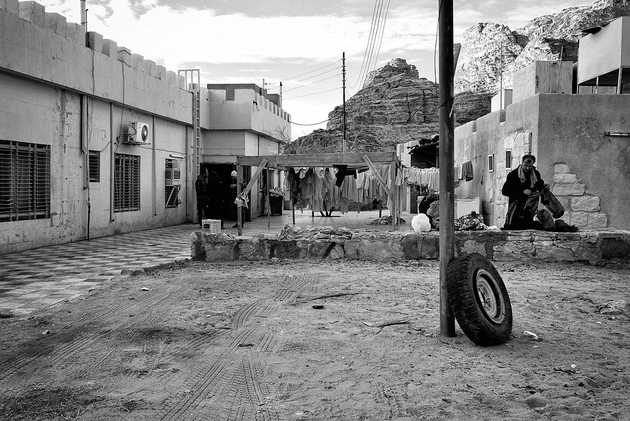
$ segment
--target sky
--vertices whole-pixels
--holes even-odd
[[[125,47],[174,71],[184,68],[200,68],[202,83],[264,83],[270,93],[278,93],[280,80],[283,84],[283,108],[291,114],[293,123],[310,124],[326,120],[329,111],[342,103],[341,60],[342,52],[346,52],[347,84],[347,98],[360,88],[360,76],[376,0],[87,0],[88,16],[88,30],[95,31]],[[380,51],[374,67],[380,67],[393,58],[400,57],[417,66],[421,77],[434,80],[434,55],[438,0],[386,0],[383,4],[389,3]],[[534,17],[557,12],[567,7],[590,4],[590,0],[454,0],[455,41],[465,29],[478,22],[497,22],[516,29]],[[48,11],[63,14],[69,21],[80,22],[80,0],[39,0]],[[309,126],[293,125],[291,134],[294,139],[326,124]]]

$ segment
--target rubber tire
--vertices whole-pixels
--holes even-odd
[[[491,346],[505,343],[510,339],[512,328],[512,309],[508,293],[500,275],[492,263],[483,256],[477,253],[473,253],[456,258],[450,262],[447,271],[447,285],[449,296],[449,305],[460,327],[466,335],[470,339],[476,344],[482,346]],[[492,279],[487,283],[493,290],[496,299],[503,300],[504,316],[499,323],[493,322],[483,309],[475,289],[476,282],[475,277],[480,269],[486,271]]]

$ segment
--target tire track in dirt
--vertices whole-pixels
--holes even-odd
[[[106,338],[113,332],[118,330],[145,322],[153,316],[154,312],[148,310],[162,303],[172,296],[174,288],[165,293],[157,296],[146,297],[148,299],[128,305],[119,306],[117,313],[122,313],[122,310],[139,312],[144,316],[130,321],[128,318],[120,321],[117,325],[113,326],[102,332],[87,335],[71,341],[59,347],[49,344],[45,345],[42,349],[32,354],[25,354],[4,362],[0,366],[0,383],[2,383],[25,367],[39,359],[47,357],[50,364],[54,366],[66,361],[93,344],[100,339]],[[69,332],[63,332],[67,334],[84,329],[91,322],[97,319],[97,317],[104,318],[109,314],[113,314],[113,311],[107,311],[94,317],[89,321],[85,321],[82,325],[76,326]],[[99,356],[109,352],[106,350],[103,352],[90,354],[93,360],[99,360]]]

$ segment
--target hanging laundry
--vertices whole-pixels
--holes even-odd
[[[473,166],[471,161],[468,161],[462,164],[462,177],[465,181],[469,181],[473,180]]]

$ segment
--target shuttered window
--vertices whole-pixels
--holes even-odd
[[[116,153],[115,156],[114,181],[114,212],[135,211],[140,210],[140,156]]]
[[[89,182],[100,182],[100,152],[91,150],[89,153]]]
[[[50,146],[14,141],[0,140],[0,222],[49,218],[50,214]]]
[[[179,204],[179,193],[181,186],[181,174],[178,161],[173,159],[166,159],[165,164],[165,207],[170,208],[177,207]]]

